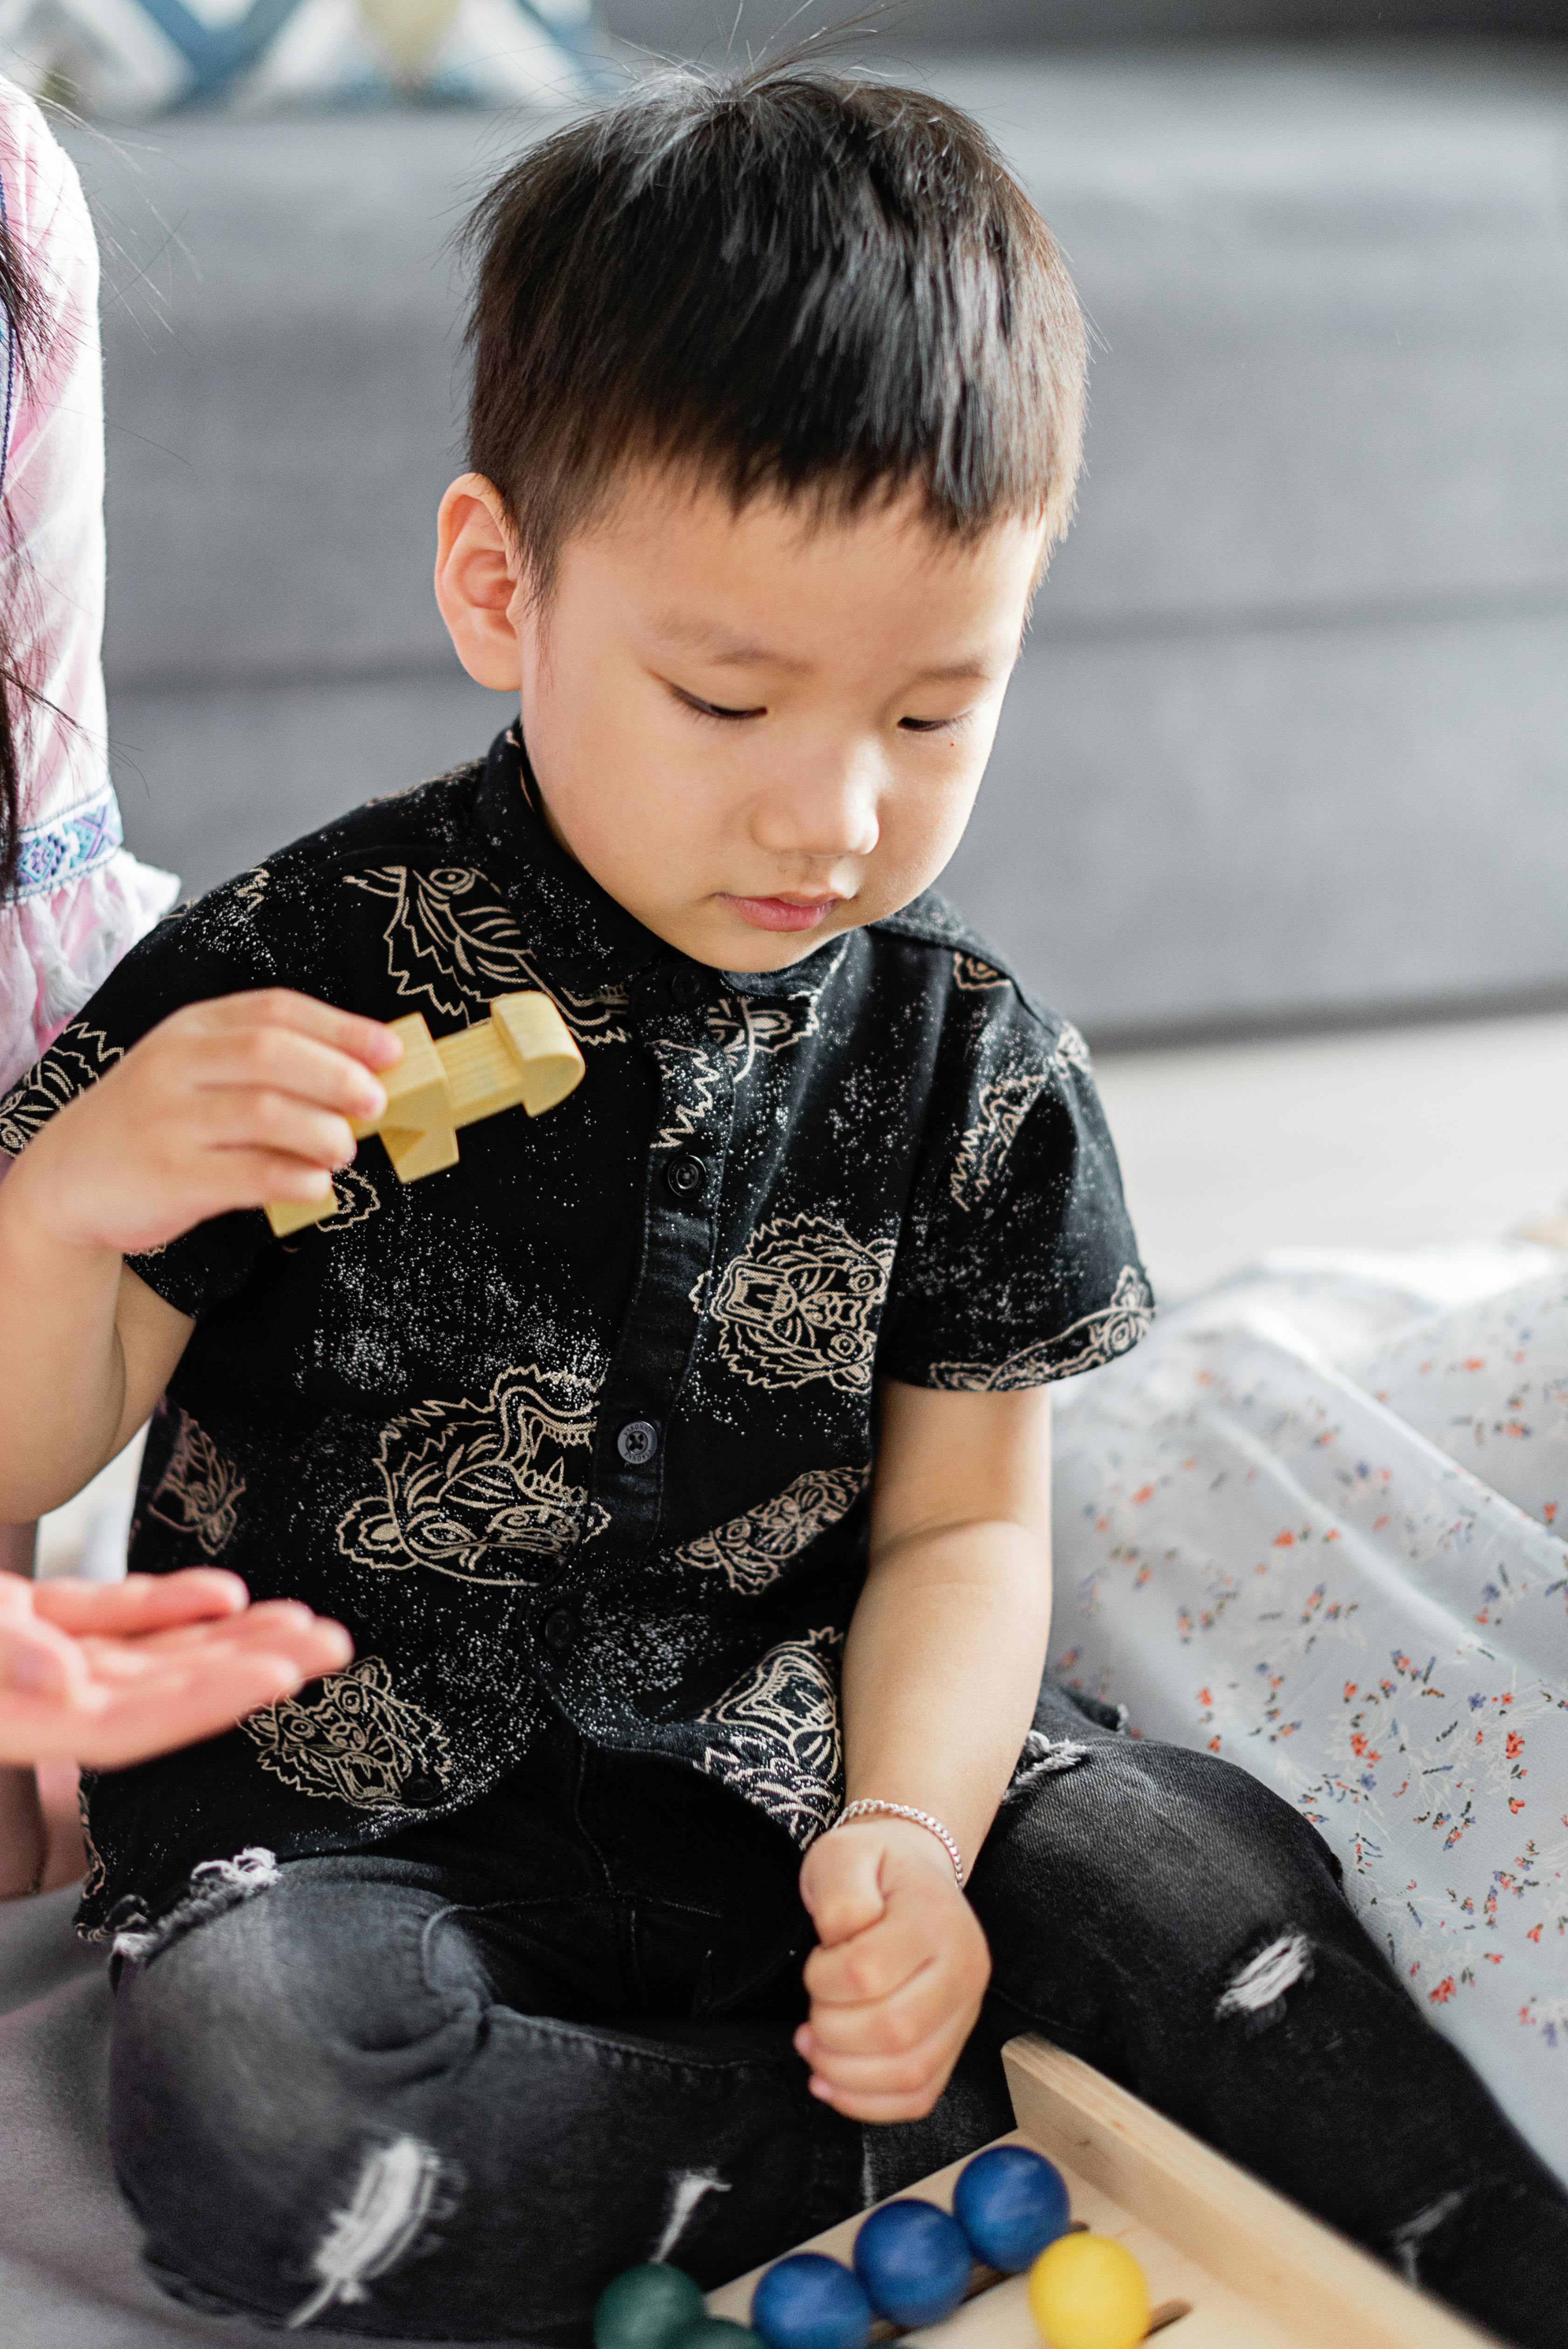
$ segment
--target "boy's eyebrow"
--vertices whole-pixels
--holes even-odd
[[[716,666],[764,667],[802,672],[810,664],[758,643],[730,635],[720,626],[678,617],[671,616],[654,620],[655,631],[671,650],[691,652]]]
[[[654,622],[655,632],[672,650],[690,652],[717,667],[769,667],[789,673],[803,673],[810,664],[751,640],[731,636],[720,626],[672,617]],[[934,666],[920,672],[912,683],[987,683],[994,672],[979,656],[950,663]]]

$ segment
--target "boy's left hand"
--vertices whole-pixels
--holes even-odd
[[[811,2013],[793,2042],[811,2071],[810,2090],[849,2118],[887,2124],[922,2117],[934,2107],[975,2023],[990,1975],[990,1956],[982,1929],[956,1881],[945,1850],[928,1831],[910,1822],[875,1816],[825,1834],[814,1844],[802,1867],[799,1889],[820,1940],[804,1970]]]

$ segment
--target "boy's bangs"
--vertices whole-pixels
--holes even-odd
[[[1069,279],[1049,233],[976,125],[932,97],[792,66],[720,84],[686,71],[658,77],[608,110],[531,150],[482,201],[467,230],[480,264],[469,333],[475,361],[469,460],[502,492],[536,580],[545,583],[562,537],[601,502],[617,471],[634,460],[701,475],[742,502],[770,492],[840,514],[917,484],[938,526],[968,536],[1004,518],[1043,517],[1053,541],[1069,519],[1081,446],[1085,334]]]

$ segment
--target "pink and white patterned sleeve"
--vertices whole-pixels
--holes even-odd
[[[46,703],[25,715],[20,728],[21,808],[20,869],[15,895],[0,906],[0,1092],[9,1088],[91,996],[115,964],[170,904],[179,891],[175,877],[139,864],[123,846],[119,811],[109,772],[101,648],[105,599],[104,450],[97,243],[77,176],[33,101],[0,78],[0,190],[13,244],[37,291],[44,323],[27,366],[5,342],[0,469],[10,526],[0,559],[0,593],[11,660]]]

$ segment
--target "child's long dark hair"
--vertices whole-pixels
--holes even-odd
[[[11,572],[0,606],[0,902],[10,893],[16,880],[21,841],[21,748],[27,719],[36,697],[31,684],[17,671],[13,648],[20,556],[5,482],[16,396],[27,373],[38,325],[38,309],[35,287],[11,233],[0,179],[0,336],[4,343],[3,384],[0,388],[0,564]]]

